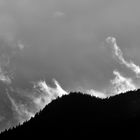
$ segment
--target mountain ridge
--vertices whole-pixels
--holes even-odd
[[[125,129],[129,126],[130,128],[130,126],[134,127],[139,126],[140,110],[140,89],[136,91],[131,91],[124,94],[120,94],[115,96],[108,99],[101,99],[89,96],[90,95],[81,94],[80,92],[76,93],[71,93],[67,96],[63,96],[62,98],[58,98],[57,100],[53,100],[50,104],[46,106],[43,110],[36,114],[35,118],[33,118],[28,122],[24,123],[24,125],[18,127],[18,129],[14,129],[7,132],[5,133],[11,133],[9,134],[17,133],[21,133],[27,135],[34,134],[38,135],[45,132],[50,132],[50,130],[59,131],[65,131],[73,129],[73,131],[76,130],[85,130],[83,129],[92,130],[102,128],[111,128],[120,127]]]

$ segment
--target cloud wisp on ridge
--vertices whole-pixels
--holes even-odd
[[[115,78],[114,79],[110,81],[112,86],[112,90],[113,88],[112,93],[113,95],[116,94],[114,95],[118,94],[125,93],[129,91],[133,91],[138,89],[137,88],[132,79],[130,78],[125,77],[122,75],[121,74],[121,73],[116,70],[114,70],[113,73],[115,76]]]
[[[39,110],[41,109],[41,110],[48,104],[53,100],[59,97],[62,97],[64,95],[68,95],[69,93],[62,88],[59,83],[55,80],[53,80],[55,85],[55,88],[53,87],[48,86],[45,81],[40,81],[36,83],[38,84],[34,85],[35,90],[37,89],[41,94],[40,93],[39,97],[36,97],[32,96],[33,101],[36,105]]]

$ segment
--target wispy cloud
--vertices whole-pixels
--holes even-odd
[[[40,91],[41,92],[40,96],[36,97],[31,97],[33,98],[33,102],[36,104],[38,109],[42,109],[53,100],[57,98],[58,97],[62,97],[64,95],[68,95],[69,93],[64,90],[56,80],[53,80],[55,85],[55,87],[51,87],[47,85],[45,81],[39,81],[35,86],[34,84],[34,88]]]
[[[56,17],[61,17],[65,16],[65,13],[64,13],[60,11],[56,11],[53,16]]]
[[[26,121],[30,119],[32,116],[33,118],[35,114],[32,112],[28,111],[28,110],[24,104],[18,104],[15,99],[11,97],[9,93],[7,91],[7,95],[9,99],[11,102],[13,111],[18,114],[15,116],[19,121],[21,125],[22,124]]]
[[[134,84],[132,79],[130,78],[125,77],[121,75],[118,71],[114,70],[113,73],[115,76],[115,77],[112,81],[111,79],[112,89],[112,93],[113,91],[112,95],[114,95],[129,92],[127,91],[132,91],[137,90],[137,88],[135,84]]]
[[[93,96],[97,98],[99,98],[104,99],[108,97],[105,93],[92,89],[90,90],[88,90],[84,93],[92,96]]]
[[[17,45],[20,50],[23,50],[25,48],[24,44],[21,43],[21,41],[18,41]]]
[[[115,70],[114,69],[113,73],[115,76],[116,77],[112,80],[110,80],[110,86],[108,87],[105,88],[107,89],[104,89],[100,91],[99,91],[95,89],[83,90],[82,92],[80,91],[82,94],[86,94],[97,98],[103,99],[110,98],[112,96],[118,95],[119,94],[126,93],[130,91],[134,91],[138,89],[137,85],[135,85],[135,82],[134,84],[133,79],[123,76],[119,71]]]
[[[35,113],[39,112],[41,110],[53,100],[59,98],[57,97],[62,97],[64,95],[68,95],[69,93],[64,90],[56,80],[54,80],[55,87],[51,87],[47,85],[45,81],[41,81],[34,83],[33,91],[29,91],[33,93],[32,94],[22,95],[31,99],[31,100],[34,104],[33,109],[28,108],[29,106],[21,102],[22,103],[17,102],[17,100],[13,97],[10,95],[8,89],[6,93],[11,103],[13,111],[16,113],[16,116],[20,123],[21,124],[33,117],[34,117]],[[12,89],[15,92],[17,92],[16,90]],[[19,93],[20,91],[20,90],[18,91]],[[36,93],[38,94],[35,94]]]
[[[10,76],[7,75],[5,71],[2,70],[1,65],[0,67],[0,81],[1,81],[7,84],[11,84],[12,80],[11,82]]]
[[[124,59],[123,54],[123,53],[119,47],[116,42],[116,39],[113,37],[109,37],[105,40],[108,41],[106,42],[110,44],[113,50],[114,55],[117,57],[120,63],[125,65],[126,67],[130,69],[136,74],[137,78],[139,78],[140,76],[140,67],[137,65],[131,60],[129,62]]]

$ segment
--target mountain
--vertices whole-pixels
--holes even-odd
[[[115,131],[116,129],[129,130],[129,128],[136,128],[139,126],[140,112],[140,90],[138,90],[133,92],[129,92],[125,94],[121,94],[104,100],[93,97],[79,93],[71,93],[71,94],[67,96],[63,96],[63,97],[53,101],[47,106],[44,109],[44,110],[37,114],[35,118],[31,119],[32,120],[17,128],[6,133],[11,134],[22,134],[29,135],[33,134],[34,135],[38,135],[42,134],[43,136],[48,133],[50,134],[53,132],[62,132],[75,132],[80,130],[81,132],[90,131],[88,132],[95,131],[100,131],[101,129],[105,131],[110,130]]]

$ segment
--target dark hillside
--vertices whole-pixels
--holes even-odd
[[[14,134],[37,135],[41,134],[45,135],[47,132],[49,133],[53,131],[55,132],[72,131],[79,131],[77,130],[84,131],[91,131],[103,129],[105,130],[110,128],[115,131],[117,127],[118,128],[125,129],[129,129],[130,126],[133,126],[130,128],[136,128],[140,123],[139,124],[140,114],[140,90],[132,92],[128,92],[127,94],[121,94],[117,96],[112,97],[108,99],[103,99],[105,100],[94,98],[96,97],[91,97],[87,95],[83,95],[80,93],[72,93],[69,95],[55,100],[47,106],[45,108],[43,111],[36,115],[36,117],[29,122],[25,123],[25,125],[18,128],[7,133]]]

